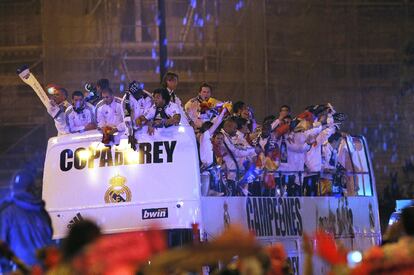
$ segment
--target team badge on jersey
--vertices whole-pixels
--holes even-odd
[[[113,203],[130,202],[132,197],[130,189],[126,186],[126,178],[122,176],[118,175],[113,177],[110,180],[110,186],[108,190],[106,192],[104,197],[105,201],[105,203]]]

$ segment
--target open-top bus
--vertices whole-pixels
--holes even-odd
[[[381,237],[375,181],[366,140],[362,137],[353,137],[348,139],[353,149],[349,158],[352,163],[347,172],[348,177],[358,187],[357,196],[323,197],[202,197],[200,193],[200,172],[196,141],[193,129],[188,126],[179,126],[157,130],[154,136],[147,135],[145,130],[137,134],[138,144],[136,152],[132,150],[126,139],[121,139],[119,146],[106,147],[101,143],[102,135],[97,131],[53,137],[49,139],[44,169],[43,198],[46,202],[46,207],[51,217],[54,230],[54,238],[63,238],[71,226],[82,219],[91,219],[99,225],[104,233],[113,233],[144,230],[154,225],[167,230],[186,230],[191,228],[191,224],[198,223],[202,233],[202,240],[208,240],[221,233],[229,224],[236,223],[255,233],[259,241],[264,244],[283,243],[293,270],[296,274],[300,274],[303,260],[302,239],[304,232],[311,234],[319,228],[331,233],[351,250],[363,250],[380,242]],[[317,273],[326,273],[327,268],[321,261],[315,261],[314,268]]]

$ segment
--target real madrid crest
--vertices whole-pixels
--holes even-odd
[[[105,199],[105,203],[115,203],[126,202],[130,202],[132,197],[130,189],[126,186],[126,178],[122,176],[118,175],[113,177],[110,180],[110,186],[108,190],[106,191],[104,199]]]

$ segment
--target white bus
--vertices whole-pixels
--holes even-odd
[[[351,250],[363,250],[380,242],[381,237],[375,181],[366,141],[363,137],[354,137],[350,139],[353,147],[350,157],[353,163],[347,171],[348,176],[359,188],[357,196],[349,197],[202,197],[200,193],[200,179],[199,162],[195,137],[193,129],[187,125],[157,130],[154,136],[149,136],[145,133],[138,133],[138,151],[132,151],[126,139],[122,139],[120,145],[109,148],[100,143],[102,135],[97,131],[54,137],[49,140],[44,169],[43,199],[46,203],[46,208],[52,219],[54,238],[63,238],[72,225],[83,219],[93,220],[99,225],[104,233],[113,233],[145,230],[154,225],[167,230],[190,230],[193,223],[198,223],[202,232],[202,240],[208,240],[221,233],[230,223],[236,223],[249,230],[254,231],[259,241],[264,244],[279,242],[284,244],[292,268],[295,274],[301,274],[303,254],[301,243],[304,231],[311,234],[318,228],[331,232]],[[314,266],[316,274],[326,273],[327,267],[316,260]]]

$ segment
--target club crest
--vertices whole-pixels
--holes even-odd
[[[132,197],[130,189],[126,186],[126,178],[122,176],[118,175],[113,177],[110,180],[110,186],[106,192],[104,197],[105,201],[105,203],[113,203],[130,202]]]

